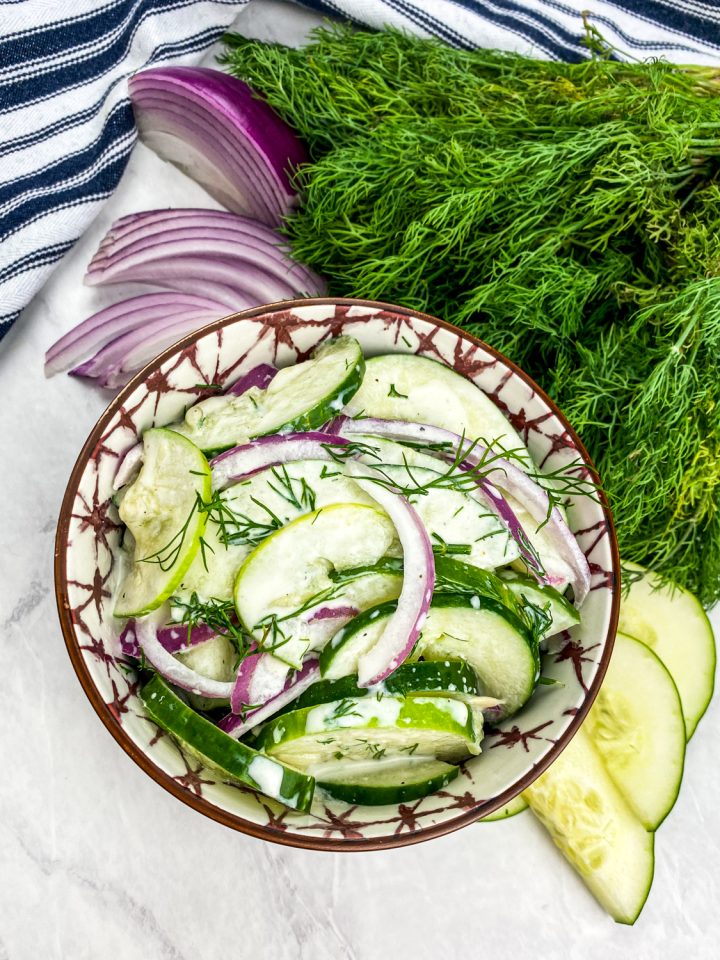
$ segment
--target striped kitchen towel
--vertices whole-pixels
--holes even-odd
[[[246,0],[43,0],[0,0],[0,339],[58,261],[83,232],[118,183],[135,138],[126,80],[136,70],[177,60],[192,64],[220,36]],[[582,43],[581,11],[590,8],[594,25],[623,56],[638,58],[663,56],[675,62],[720,64],[720,4],[713,0],[433,0],[304,0],[304,5],[324,14],[341,16],[375,28],[391,25],[425,36],[434,35],[455,46],[510,49],[556,59],[577,60],[588,55]]]

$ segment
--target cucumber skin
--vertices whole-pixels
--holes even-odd
[[[163,729],[174,737],[182,747],[225,777],[234,780],[262,793],[260,787],[248,773],[248,767],[260,754],[250,747],[236,740],[196,713],[179,698],[159,675],[155,674],[141,689],[139,694],[149,716]],[[273,798],[301,812],[308,811],[312,802],[315,785],[314,778],[289,768],[277,761],[271,761],[284,767],[280,797]],[[199,747],[182,736],[184,730],[204,743]],[[223,757],[219,760],[208,754],[208,749]],[[296,802],[290,802],[282,797],[296,798]]]
[[[428,673],[432,673],[431,668],[442,668],[443,661],[426,661],[407,664],[403,664],[383,682],[383,687],[388,694],[401,696],[406,693],[419,694],[442,693],[453,697],[456,693],[474,695],[480,695],[479,683],[473,669],[461,661],[456,661],[461,667],[457,678],[463,686],[450,693],[437,686],[431,687],[427,684],[416,688],[409,688],[407,677],[419,668],[428,668]],[[373,689],[357,687],[357,675],[351,675],[337,680],[321,680],[311,686],[296,700],[277,712],[276,717],[293,710],[341,700],[366,696],[374,693]]]
[[[448,765],[449,769],[423,781],[401,785],[371,786],[361,784],[345,783],[329,781],[318,781],[317,785],[335,799],[351,804],[378,805],[404,803],[423,798],[437,791],[455,779],[459,773],[459,767]]]
[[[309,735],[306,730],[306,724],[309,713],[321,705],[317,705],[294,710],[274,717],[262,726],[256,734],[252,734],[252,746],[271,757],[274,749],[283,744],[309,736],[322,735],[333,730],[342,729],[343,725],[330,726]],[[413,717],[416,707],[412,696],[405,698],[396,698],[402,700],[400,721],[403,729],[412,730],[432,729],[432,717]],[[476,742],[477,735],[473,719],[472,712],[468,709],[466,722],[460,723],[452,719],[448,722],[448,715],[441,710],[446,730],[471,742]],[[367,727],[359,726],[351,729],[363,730],[368,729],[379,730],[384,729],[376,724],[371,724]],[[435,710],[431,711],[426,703],[426,714]],[[473,751],[468,750],[468,756]]]
[[[262,433],[254,434],[251,439],[278,434],[315,431],[336,418],[361,386],[365,371],[365,361],[361,351],[358,360],[349,370],[337,393],[322,401],[314,407],[293,419]]]
[[[534,680],[536,685],[540,675],[541,663],[538,643],[533,638],[528,628],[520,617],[498,600],[482,595],[477,596],[480,606],[474,606],[470,602],[471,597],[467,594],[442,593],[433,597],[430,609],[435,608],[470,607],[479,611],[490,611],[505,619],[513,629],[523,637],[532,654],[536,672]]]
[[[491,814],[479,819],[477,823],[493,822],[497,822],[509,819],[527,810],[529,805],[522,795],[518,795]]]
[[[322,650],[318,659],[321,675],[323,677],[330,667],[337,652],[359,632],[377,621],[387,619],[397,608],[397,601],[390,601],[371,607],[357,615],[338,632],[331,639]]]

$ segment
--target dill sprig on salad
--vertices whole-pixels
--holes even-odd
[[[407,353],[366,359],[354,337],[342,336],[319,345],[310,359],[285,369],[243,378],[244,386],[198,400],[175,425],[147,430],[126,467],[120,465],[117,501],[125,532],[126,572],[118,587],[114,614],[131,623],[145,684],[140,694],[151,717],[212,768],[298,810],[308,810],[316,787],[339,799],[371,804],[415,800],[444,786],[458,774],[460,762],[480,753],[485,725],[512,716],[532,697],[540,677],[540,649],[550,637],[579,622],[591,572],[564,515],[568,497],[596,496],[595,487],[574,461],[543,476],[510,422],[479,388],[440,362]]]

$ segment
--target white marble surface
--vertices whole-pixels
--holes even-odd
[[[644,960],[715,957],[720,943],[720,739],[720,703],[715,700],[689,747],[682,795],[657,837],[656,879],[646,909],[634,928],[617,927],[597,906],[529,813],[506,822],[476,825],[448,837],[414,847],[374,854],[323,854],[283,848],[236,834],[202,817],[161,790],[115,744],[92,711],[69,664],[56,617],[52,577],[53,532],[64,487],[76,454],[108,397],[68,377],[44,381],[41,355],[58,334],[110,298],[81,287],[83,267],[110,221],[122,213],[165,203],[211,205],[203,192],[139,147],[116,196],[0,346],[0,431],[5,464],[0,474],[0,661],[3,665],[0,741],[0,960],[101,960],[213,960],[221,956],[283,960],[436,960],[441,954],[552,960]],[[258,0],[239,16],[238,28],[256,35],[299,38],[315,18],[308,12]]]

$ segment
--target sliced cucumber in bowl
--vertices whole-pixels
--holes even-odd
[[[457,777],[459,773],[459,767],[434,759],[404,759],[399,761],[360,763],[342,765],[328,765],[314,770],[318,786],[335,799],[351,804],[376,805],[407,803],[424,797],[441,789]]]
[[[507,607],[495,600],[477,594],[473,595],[447,593],[434,596],[414,657],[429,660],[462,659],[472,667],[477,674],[484,693],[501,701],[503,705],[493,719],[498,721],[516,713],[532,695],[539,677],[539,657],[537,644],[527,628]]]
[[[190,754],[215,771],[223,778],[239,782],[294,809],[307,812],[312,801],[315,783],[312,777],[286,766],[277,760],[259,753],[248,746],[230,737],[212,723],[199,715],[178,696],[157,673],[139,691],[149,717],[175,738],[185,752]]]
[[[183,422],[174,427],[205,451],[214,453],[246,442],[250,439],[278,433],[315,430],[338,415],[360,386],[366,366],[358,340],[348,336],[341,336],[319,346],[310,360],[280,369],[266,389],[252,388],[238,396],[230,394],[208,398],[190,407]]]
[[[480,697],[481,691],[477,675],[469,665],[459,660],[420,661],[402,664],[381,684],[380,692],[392,695],[422,694],[429,695],[436,693],[447,696]],[[309,687],[287,710],[350,698],[377,695],[378,689],[370,687],[358,687],[356,674],[349,673],[336,679],[323,679]]]
[[[316,635],[326,640],[326,627],[311,620],[314,609],[325,602],[360,608],[397,595],[402,580],[395,575],[377,575],[342,584],[335,584],[330,577],[332,569],[374,564],[397,546],[395,527],[385,515],[372,507],[361,504],[335,504],[309,513],[283,527],[258,546],[244,563],[237,576],[234,593],[237,614],[248,631],[260,644],[293,667],[299,668]]]
[[[389,760],[412,756],[455,762],[480,753],[481,723],[470,706],[459,700],[437,696],[429,697],[419,696],[397,697],[377,696],[351,698],[296,710],[275,718],[262,727],[252,745],[299,770],[308,770],[333,761],[370,761]]]
[[[503,413],[480,388],[444,364],[428,358],[410,354],[393,354],[374,357],[368,360],[362,385],[347,405],[346,412],[351,416],[361,415],[385,419],[395,419],[429,424],[449,430],[470,440],[483,439],[490,445],[517,452],[517,457],[529,465],[531,461],[524,444]]]
[[[200,507],[209,499],[211,492],[211,473],[206,459],[198,448],[186,438],[169,429],[153,428],[144,433],[144,461],[140,473],[123,498],[119,513],[131,534],[134,546],[131,565],[120,586],[114,612],[115,616],[124,618],[142,616],[160,607],[172,595],[200,547],[200,539],[206,527],[207,515]]]

